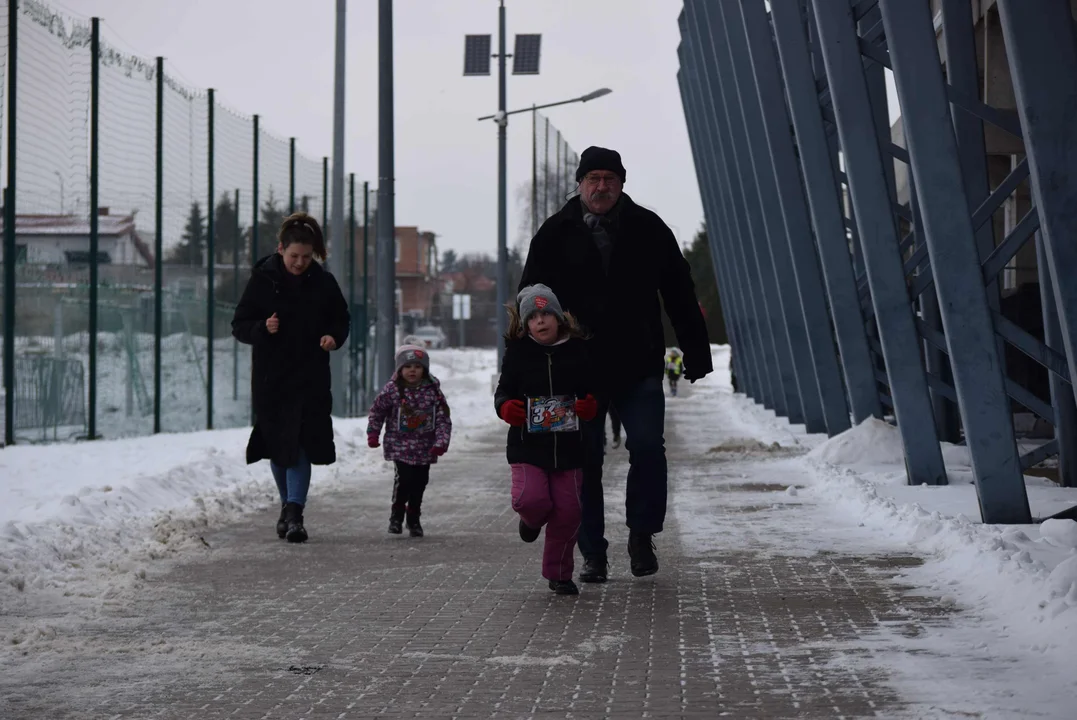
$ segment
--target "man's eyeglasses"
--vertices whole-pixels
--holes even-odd
[[[613,174],[601,175],[587,174],[589,175],[585,175],[582,182],[590,186],[596,186],[604,181],[608,185],[615,185],[620,184],[620,178]]]

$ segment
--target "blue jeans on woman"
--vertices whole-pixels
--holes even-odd
[[[301,447],[297,464],[291,467],[285,468],[271,461],[271,470],[279,492],[282,505],[288,503],[295,503],[301,506],[305,505],[311,478],[311,464],[304,450]]]

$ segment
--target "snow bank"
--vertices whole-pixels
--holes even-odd
[[[942,449],[951,485],[936,487],[906,485],[903,454],[898,429],[873,418],[824,443],[805,457],[816,481],[812,489],[875,530],[926,556],[926,565],[908,572],[911,578],[979,612],[993,632],[1018,636],[1023,646],[1070,655],[1077,636],[1077,521],[1049,520],[1040,525],[1018,526],[984,525],[981,521],[966,448],[947,445]],[[1077,490],[1056,487],[1043,479],[1029,477],[1026,484],[1034,514],[1044,515],[1077,504]]]
[[[206,531],[277,504],[276,490],[266,462],[247,466],[244,455],[249,428],[69,444],[15,446],[0,450],[0,486],[6,501],[0,504],[0,607],[26,610],[44,606],[76,615],[92,615],[99,603],[119,601],[141,582],[154,565],[204,544]],[[448,350],[432,352],[432,371],[441,381],[451,407],[454,422],[453,447],[465,445],[478,427],[498,422],[491,409],[490,378],[497,361],[493,350]],[[338,463],[314,471],[319,490],[362,481],[384,462],[381,453],[365,447],[365,418],[334,420]],[[37,626],[0,632],[0,646],[25,649],[36,642],[48,642],[56,632]]]

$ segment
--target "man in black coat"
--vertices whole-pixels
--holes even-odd
[[[545,283],[593,336],[592,356],[596,358],[596,375],[604,379],[598,417],[585,425],[588,455],[582,490],[583,520],[578,544],[584,559],[581,582],[605,582],[607,574],[607,542],[604,536],[604,511],[602,491],[603,433],[606,409],[612,402],[623,423],[630,460],[626,489],[626,509],[632,574],[640,577],[658,572],[658,563],[652,536],[663,529],[667,491],[667,468],[664,445],[664,393],[662,385],[665,349],[661,312],[664,305],[684,354],[685,376],[691,383],[712,371],[709,339],[688,266],[669,227],[654,213],[634,203],[622,190],[627,175],[617,151],[591,146],[582,155],[576,175],[580,193],[544,223],[531,242],[519,288],[538,283]]]

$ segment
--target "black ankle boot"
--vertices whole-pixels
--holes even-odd
[[[282,502],[280,515],[276,525],[276,531],[279,538],[283,540],[286,536],[288,527],[287,525],[286,510],[287,504]]]
[[[659,566],[655,550],[655,545],[651,534],[634,531],[630,531],[628,546],[632,574],[637,577],[649,576],[657,573]]]
[[[406,523],[411,537],[424,537],[424,532],[419,520],[419,516],[408,516]]]
[[[579,595],[579,590],[576,584],[570,579],[568,580],[549,580],[548,587],[557,594],[564,595]]]
[[[581,582],[590,583],[603,583],[607,581],[607,573],[608,563],[605,556],[591,558],[584,558],[583,566],[579,574],[579,578]]]
[[[287,503],[285,511],[287,526],[286,536],[287,541],[293,543],[300,543],[304,542],[308,539],[308,535],[304,527],[303,512],[303,506],[296,503]]]
[[[393,534],[402,534],[403,515],[394,514],[391,515],[388,527],[388,533]]]

